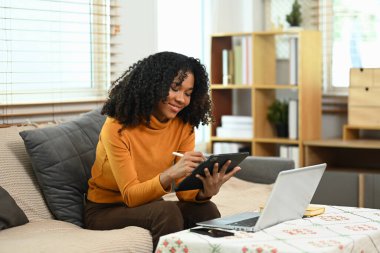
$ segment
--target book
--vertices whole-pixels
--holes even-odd
[[[298,38],[296,37],[291,37],[289,40],[289,84],[293,85],[297,85],[298,83]]]
[[[282,145],[280,145],[279,152],[279,156],[282,158],[289,158],[288,151],[288,146]]]
[[[298,137],[298,101],[296,100],[290,100],[288,104],[288,135],[290,139],[297,139]]]
[[[247,61],[247,57],[248,57],[246,53],[247,47],[247,38],[246,36],[242,36],[241,39],[242,55],[241,60],[242,70],[241,74],[242,78],[242,84],[248,84],[247,75],[248,67],[246,63]]]
[[[234,84],[235,76],[234,78],[235,74],[235,66],[234,68],[235,63],[234,58],[234,54],[233,50],[228,50],[228,66],[229,82],[230,84]]]
[[[253,65],[253,41],[251,36],[248,36],[247,39],[247,52],[246,50],[247,56],[247,70],[248,68],[247,75],[247,83],[248,85],[252,85],[253,83],[253,73],[252,69]]]
[[[309,204],[306,209],[304,213],[304,216],[307,217],[311,217],[319,215],[324,213],[325,211],[325,207],[323,206],[311,204]],[[264,208],[263,204],[262,206],[259,207],[259,211],[262,212]]]
[[[294,166],[295,168],[299,168],[299,148],[298,146],[280,145],[279,150],[279,155],[281,158],[292,159],[294,162]]]
[[[299,168],[300,167],[299,164],[299,147],[297,146],[289,146],[289,149],[290,157],[288,157],[294,161],[295,168]]]
[[[242,52],[241,37],[233,37],[233,46],[234,64],[234,83],[237,84],[243,84],[242,77]]]
[[[229,64],[228,63],[229,59],[228,58],[229,56],[228,51],[227,49],[223,49],[222,52],[222,82],[223,84],[227,84],[229,83],[228,68]]]
[[[240,128],[231,128],[221,127],[217,127],[216,131],[216,135],[217,137],[226,138],[252,138],[253,136],[253,132],[252,128],[248,129]]]
[[[230,123],[237,124],[248,124],[252,125],[253,123],[253,117],[249,116],[233,115],[222,115],[221,118],[221,123],[222,125]]]
[[[309,204],[305,211],[304,216],[311,217],[322,214],[325,212],[325,208],[326,207],[317,205]]]
[[[222,51],[222,81],[224,85],[231,84],[233,83],[233,73],[234,69],[233,56],[233,52],[232,50],[224,49]]]
[[[214,154],[231,153],[235,153],[239,152],[245,148],[244,144],[238,143],[233,143],[219,142],[215,142],[213,145],[213,152]]]

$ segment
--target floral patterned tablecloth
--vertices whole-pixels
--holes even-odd
[[[190,232],[187,230],[171,234],[161,237],[156,249],[156,253],[164,253],[168,252],[173,253],[181,252],[190,253],[200,253],[204,252],[211,253],[231,253],[235,252],[244,253],[261,253],[268,252],[272,253],[289,252],[332,252],[356,252],[365,253],[380,252],[380,210],[375,209],[333,206],[326,206],[326,210],[324,214],[314,217],[288,221],[255,233],[236,231],[234,236],[219,238],[215,238]]]

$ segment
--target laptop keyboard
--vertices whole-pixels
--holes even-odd
[[[258,215],[257,217],[255,217],[239,221],[227,224],[227,225],[236,226],[252,227],[253,226],[256,224],[259,217]]]

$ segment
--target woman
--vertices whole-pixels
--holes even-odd
[[[204,190],[196,190],[177,192],[178,201],[163,201],[162,196],[172,191],[172,184],[179,182],[188,175],[205,159],[202,153],[194,151],[195,141],[194,127],[198,127],[200,123],[207,124],[211,121],[211,101],[208,93],[209,81],[204,66],[196,59],[172,52],[162,52],[150,56],[138,62],[131,67],[114,83],[103,109],[102,113],[108,116],[101,131],[96,152],[96,159],[92,168],[92,176],[89,181],[88,199],[85,209],[85,227],[98,230],[121,228],[128,226],[139,226],[147,229],[152,233],[154,249],[157,244],[160,236],[192,227],[199,221],[220,217],[217,207],[210,201],[211,197],[217,194],[222,185],[241,168],[237,167],[229,173],[225,174],[229,162],[223,165],[218,174],[218,163],[214,166],[213,171],[205,170],[205,177],[198,175],[204,186]],[[185,154],[180,158],[172,156],[173,151]]]

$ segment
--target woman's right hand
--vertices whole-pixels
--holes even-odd
[[[190,175],[195,168],[202,162],[206,159],[205,158],[202,152],[193,151],[189,151],[189,152],[184,153],[184,156],[180,158],[178,162],[169,168],[160,175],[160,180],[161,184],[164,188],[165,189],[171,185],[172,181],[186,176]]]

